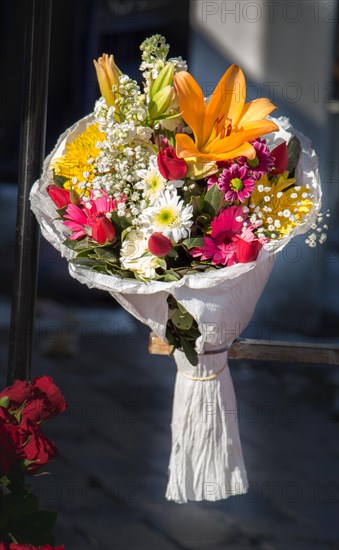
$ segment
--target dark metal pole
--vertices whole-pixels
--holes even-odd
[[[49,60],[52,0],[25,0],[26,15],[24,65],[24,77],[23,106],[21,126],[19,172],[15,253],[15,269],[9,342],[8,384],[12,383],[15,378],[29,379],[31,367],[31,358],[34,323],[38,262],[39,234],[37,223],[30,209],[29,202],[29,194],[32,184],[40,175],[44,157],[46,126]]]

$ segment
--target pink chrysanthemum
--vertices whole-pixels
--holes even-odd
[[[251,194],[255,187],[256,183],[248,170],[245,166],[239,166],[238,164],[234,163],[230,168],[223,170],[218,179],[218,188],[225,193],[225,199],[232,202],[238,199],[240,202],[244,202]]]
[[[256,157],[252,160],[245,157],[240,157],[236,160],[240,165],[246,167],[250,171],[251,175],[255,180],[260,179],[263,175],[268,173],[272,169],[274,165],[274,161],[268,148],[265,139],[257,139],[251,142],[256,151]]]
[[[192,249],[191,253],[193,257],[201,257],[201,261],[210,260],[213,265],[231,266],[237,263],[248,263],[256,260],[262,245],[253,233],[254,227],[247,223],[243,211],[242,207],[232,206],[223,210],[211,223],[212,230],[210,236],[204,237],[204,246]]]
[[[116,201],[110,197],[106,192],[102,191],[102,197],[95,199],[92,191],[89,201],[81,201],[80,205],[69,204],[66,211],[64,225],[72,231],[71,240],[75,240],[88,235],[101,244],[103,244],[107,241],[113,241],[115,234],[115,230],[111,221],[107,218],[106,214],[108,214],[116,209]]]

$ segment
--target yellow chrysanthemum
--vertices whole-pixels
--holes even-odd
[[[257,211],[258,219],[262,220],[262,225],[267,235],[273,238],[281,238],[285,236],[294,228],[301,223],[303,219],[310,211],[313,205],[312,195],[309,189],[303,186],[298,186],[292,185],[296,182],[296,178],[288,178],[288,173],[287,171],[280,175],[277,181],[270,181],[266,175],[261,178],[257,183],[256,187],[251,196],[249,207],[251,212]]]
[[[95,123],[88,126],[85,131],[78,136],[70,143],[66,144],[66,153],[62,156],[53,160],[51,167],[56,175],[68,178],[63,187],[68,190],[73,189],[80,195],[88,194],[87,185],[94,179],[94,160],[98,157],[100,150],[96,147],[97,142],[105,140],[105,134],[99,130],[98,125]]]

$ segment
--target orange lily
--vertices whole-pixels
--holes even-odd
[[[216,161],[235,159],[240,156],[244,156],[250,159],[255,159],[255,150],[250,141],[263,135],[279,129],[275,123],[264,118],[276,108],[269,99],[261,98],[245,104],[246,90],[246,81],[242,70],[236,65],[232,65],[224,74],[207,104],[202,91],[195,79],[188,72],[182,71],[174,76],[175,87],[183,118],[193,131],[194,141],[188,134],[176,134],[176,153],[179,158],[184,158],[188,165],[188,175],[194,176],[209,175],[217,170]]]

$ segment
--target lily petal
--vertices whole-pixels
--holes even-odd
[[[203,130],[204,126],[206,109],[206,105],[203,93],[195,79],[187,71],[181,71],[173,77],[178,98],[179,106],[182,113],[182,117],[194,132],[195,140],[197,146],[199,149],[202,145]]]
[[[237,123],[237,126],[242,126],[247,123],[256,120],[262,120],[274,110],[277,109],[268,98],[259,98],[248,103],[244,105],[243,111],[240,118]]]
[[[245,103],[246,93],[246,83],[243,71],[237,65],[233,64],[229,68],[219,82],[214,92],[211,97],[207,107],[206,118],[206,123],[204,137],[204,144],[212,132],[213,127],[217,118],[222,117],[232,120],[232,125],[235,126],[242,112]]]

